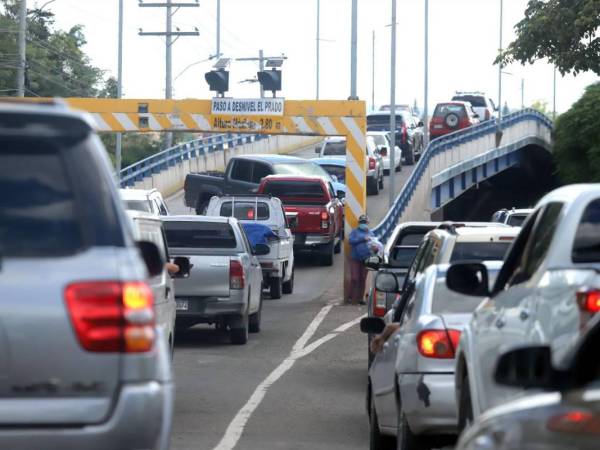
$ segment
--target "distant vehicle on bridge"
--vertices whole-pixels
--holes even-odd
[[[322,177],[333,183],[336,191],[342,189],[339,183],[334,181],[327,172],[318,165],[311,161],[297,157],[278,155],[249,155],[235,156],[230,159],[224,172],[214,172],[192,173],[187,175],[184,184],[184,206],[195,209],[197,214],[203,214],[213,196],[224,194],[234,195],[239,194],[251,194],[256,193],[261,182],[267,176],[276,174],[302,176],[315,176]]]
[[[473,109],[478,116],[481,122],[493,119],[497,110],[497,108],[493,101],[482,92],[458,92],[452,97],[451,101],[463,101],[471,103]]]
[[[520,227],[531,213],[535,210],[531,209],[517,209],[513,208],[511,209],[503,209],[498,211],[494,213],[491,220],[495,222],[503,223],[512,226]]]
[[[382,159],[384,171],[384,174],[389,174],[391,162],[391,133],[388,131],[367,131],[367,141],[372,140]],[[397,172],[402,169],[402,151],[396,144],[394,147],[395,154],[394,155],[394,170]]]
[[[331,266],[334,260],[334,253],[340,253],[344,236],[344,209],[341,201],[336,197],[332,184],[321,177],[311,177],[287,175],[275,175],[264,178],[259,188],[259,194],[271,195],[280,199],[283,203],[288,222],[294,236],[294,252],[311,252],[318,256],[322,265]]]
[[[395,144],[401,148],[405,163],[411,166],[422,154],[424,142],[423,135],[423,123],[406,111],[397,111],[395,115],[396,122],[395,139]],[[367,114],[367,131],[384,131],[391,132],[390,127],[391,112],[378,111]]]
[[[463,101],[455,101],[451,102],[446,102],[437,104],[432,118],[430,122],[430,137],[433,139],[459,130],[467,128],[480,123],[479,117],[475,112],[471,104]]]
[[[395,111],[398,112],[405,111],[409,113],[411,115],[415,115],[415,113],[412,107],[408,104],[398,104],[396,105],[395,106]],[[387,104],[386,105],[382,105],[379,109],[379,111],[390,112],[391,110],[391,105]]]

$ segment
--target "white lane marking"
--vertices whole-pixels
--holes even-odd
[[[326,336],[321,338],[308,346],[304,347],[308,341],[314,334],[328,313],[335,305],[327,305],[320,310],[303,334],[296,342],[287,358],[268,375],[257,387],[247,402],[238,412],[227,428],[225,434],[221,440],[213,450],[230,450],[234,449],[242,435],[247,422],[263,400],[269,388],[287,372],[292,368],[296,361],[312,352],[321,345],[330,340],[357,323],[363,316],[344,324]]]

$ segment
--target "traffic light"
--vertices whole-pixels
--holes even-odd
[[[258,72],[257,75],[259,81],[264,91],[272,91],[275,98],[276,92],[281,90],[282,86],[282,72],[279,70],[272,69],[274,70],[264,71]]]
[[[206,73],[205,78],[209,86],[211,91],[217,92],[219,95],[223,96],[223,94],[229,90],[229,72],[224,70],[215,70]]]

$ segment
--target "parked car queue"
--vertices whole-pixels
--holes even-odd
[[[599,279],[600,259],[600,185],[574,185],[558,189],[546,195],[529,212],[521,227],[504,227],[513,234],[502,258],[493,263],[487,255],[466,255],[446,263],[433,263],[435,248],[432,237],[446,232],[434,224],[417,250],[429,263],[412,265],[410,270],[418,272],[415,277],[400,278],[397,271],[380,268],[375,281],[375,290],[396,295],[395,303],[382,319],[372,315],[361,322],[362,331],[371,334],[370,347],[376,354],[369,369],[367,396],[371,448],[421,449],[446,445],[461,435],[458,448],[480,449],[527,448],[538,438],[550,448],[564,448],[570,438],[571,448],[593,448],[591,434],[598,434],[598,409],[592,393],[600,381],[597,356],[590,357],[590,342],[596,342],[600,334],[596,316],[600,309]],[[499,220],[508,209],[494,214]],[[371,302],[370,310],[382,306]]]

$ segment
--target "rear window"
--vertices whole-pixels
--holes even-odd
[[[459,242],[455,244],[451,257],[451,262],[466,260],[491,261],[503,261],[511,242]]]
[[[345,179],[345,174],[346,170],[345,167],[341,166],[333,165],[321,165],[322,168],[328,173],[337,177],[338,181],[343,183]]]
[[[468,314],[473,312],[481,302],[482,298],[480,297],[462,295],[447,288],[445,276],[436,280],[432,304],[432,314]]]
[[[389,143],[385,136],[380,134],[376,135],[373,135],[367,136],[367,139],[370,139],[373,143],[376,146],[389,147]]]
[[[524,221],[527,219],[528,215],[526,214],[514,214],[509,216],[507,223],[508,225],[516,227],[521,227]]]
[[[222,249],[233,249],[237,247],[237,244],[234,232],[230,224],[226,223],[194,222],[164,222],[168,246],[172,248],[199,248]]]
[[[579,223],[575,237],[572,253],[572,260],[576,263],[593,263],[600,262],[600,199],[591,202],[586,208]]]
[[[322,154],[324,156],[346,156],[346,142],[329,142],[325,144]]]
[[[465,95],[459,95],[452,98],[453,101],[460,101],[469,102],[474,107],[487,107],[485,97],[481,96]]]
[[[233,216],[239,220],[268,220],[270,216],[268,204],[264,202],[240,202],[236,201],[235,203]],[[220,212],[220,216],[228,217],[232,217],[232,204],[234,203],[229,201],[222,204]]]
[[[463,117],[467,114],[463,105],[446,104],[442,104],[437,106],[434,112],[434,116],[443,117],[451,113],[457,114],[461,117]]]
[[[380,127],[382,128],[389,129],[390,121],[390,115],[371,115],[367,117],[367,127],[374,126]],[[396,113],[396,127],[400,127],[404,123],[404,119],[402,115]]]
[[[127,200],[129,201],[124,201],[125,208],[128,210],[144,212],[151,213],[152,211],[151,205],[149,201],[139,200]]]
[[[36,149],[34,145],[22,147],[16,142],[10,147],[0,146],[0,255],[15,257],[38,257],[68,255],[74,253],[83,247],[83,234],[77,211],[74,192],[60,152],[42,148]]]
[[[263,194],[268,194],[281,199],[284,203],[314,205],[321,205],[326,204],[328,200],[321,184],[317,182],[291,181],[269,181],[265,186]]]
[[[422,242],[425,235],[429,230],[424,230],[420,232],[402,234],[396,243],[396,245],[410,245],[419,246]]]
[[[400,246],[392,249],[389,259],[389,265],[394,268],[408,268],[410,267],[418,249],[418,246]]]

